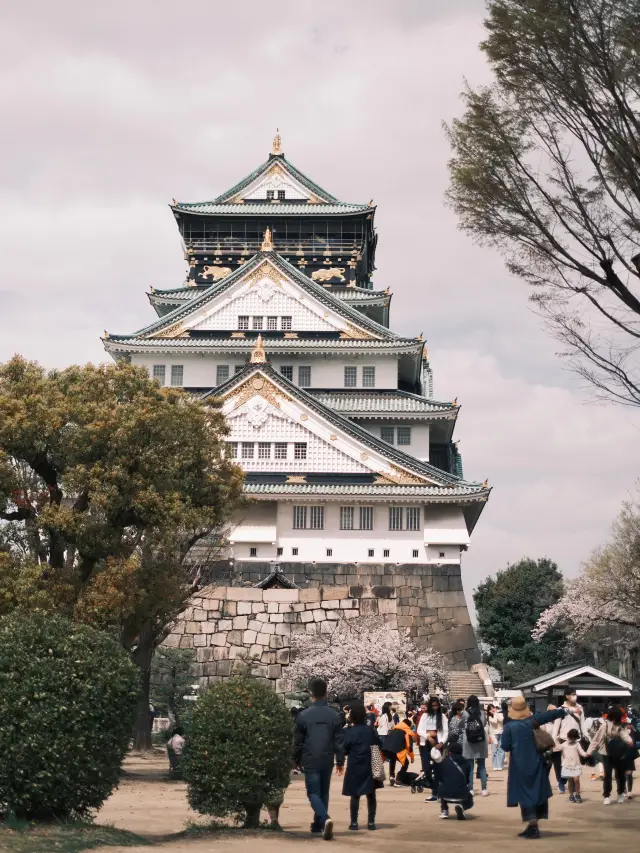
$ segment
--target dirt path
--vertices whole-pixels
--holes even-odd
[[[97,820],[137,833],[152,842],[163,853],[203,853],[219,847],[220,853],[248,851],[259,845],[259,853],[283,853],[301,845],[322,845],[322,841],[307,834],[311,815],[305,793],[303,776],[293,777],[281,812],[282,834],[231,832],[218,832],[198,837],[176,837],[188,823],[206,823],[207,819],[196,815],[187,805],[185,784],[168,781],[164,756],[155,756],[150,759],[130,758],[126,764],[127,776],[100,812]],[[331,847],[332,852],[389,853],[389,847],[401,848],[404,853],[424,853],[425,845],[435,843],[444,850],[470,850],[474,853],[492,853],[520,841],[515,837],[520,828],[518,810],[505,808],[506,773],[491,773],[489,785],[491,796],[485,799],[479,797],[467,823],[438,820],[438,805],[423,803],[424,796],[412,795],[408,790],[385,788],[378,796],[378,831],[372,834],[365,829],[357,833],[348,832],[348,800],[340,795],[340,781],[333,780],[331,812],[336,824],[336,837]],[[636,850],[640,830],[640,798],[622,805],[603,806],[599,783],[592,783],[583,779],[584,805],[569,804],[567,797],[554,796],[551,802],[551,819],[543,828],[545,837],[535,848],[557,851],[561,847],[565,853],[602,853],[609,850]],[[149,847],[103,847],[94,853],[148,853]]]

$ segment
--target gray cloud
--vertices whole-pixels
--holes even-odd
[[[96,5],[69,0],[24,0],[2,6],[0,34],[0,104],[5,132],[0,143],[0,360],[18,351],[51,366],[106,358],[98,339],[103,329],[125,333],[145,324],[152,315],[145,290],[179,285],[185,275],[180,243],[167,201],[211,198],[265,159],[276,125],[281,128],[285,153],[296,165],[340,198],[359,202],[375,197],[379,235],[377,286],[393,289],[392,324],[399,332],[425,333],[436,375],[436,396],[463,402],[458,434],[467,477],[490,480],[496,487],[463,564],[468,591],[487,574],[526,554],[552,556],[570,574],[607,534],[611,519],[635,483],[639,418],[631,411],[589,405],[587,394],[566,371],[528,306],[525,286],[511,279],[494,253],[471,245],[444,204],[448,150],[441,125],[459,112],[463,77],[478,85],[489,78],[481,52],[483,4],[478,0],[366,0],[280,3],[143,0]]]

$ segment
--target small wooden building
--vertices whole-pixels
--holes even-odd
[[[516,689],[522,693],[536,711],[545,711],[548,704],[561,705],[564,701],[564,691],[568,686],[575,689],[580,703],[584,706],[591,706],[604,710],[612,701],[626,707],[631,699],[632,684],[585,663],[570,663],[555,671],[518,685]]]

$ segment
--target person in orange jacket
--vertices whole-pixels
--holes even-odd
[[[405,719],[395,726],[386,738],[384,751],[390,762],[390,784],[411,785],[413,775],[414,779],[418,774],[408,774],[408,765],[414,761],[413,745],[418,742],[418,737],[412,728],[415,711],[407,711]],[[401,770],[395,775],[396,759],[401,765]]]

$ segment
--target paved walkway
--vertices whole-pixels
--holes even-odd
[[[220,853],[248,851],[259,844],[259,853],[284,853],[304,845],[322,846],[326,842],[309,836],[308,829],[311,815],[305,795],[303,776],[293,777],[281,812],[282,834],[231,832],[220,832],[192,838],[176,837],[188,822],[207,822],[188,808],[185,784],[167,781],[164,757],[155,756],[150,759],[129,759],[126,766],[129,775],[99,813],[98,820],[137,833],[152,842],[161,853],[203,853],[218,848]],[[491,853],[525,843],[515,837],[520,830],[519,810],[506,808],[506,772],[490,774],[489,798],[476,797],[476,805],[466,823],[438,820],[438,805],[423,803],[424,796],[413,795],[406,789],[386,788],[378,794],[378,832],[348,832],[348,799],[340,796],[341,782],[333,778],[331,812],[335,822],[336,836],[330,848],[333,852],[389,853],[391,849],[409,853],[424,853],[426,844],[436,844],[444,851],[464,849],[473,853]],[[541,826],[545,837],[536,844],[536,849],[574,853],[601,853],[614,850],[635,851],[640,835],[640,797],[622,805],[603,806],[600,784],[585,781],[583,776],[583,805],[569,804],[567,796],[554,795],[550,803],[551,820]],[[99,848],[97,853],[149,853],[150,847]],[[363,800],[361,818],[365,818],[365,804]],[[636,781],[640,790],[640,777]]]

